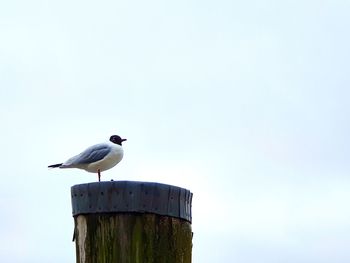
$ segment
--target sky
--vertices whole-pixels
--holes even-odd
[[[339,0],[196,1],[192,0],[166,1],[78,1],[32,1],[14,0],[0,2],[0,113],[1,131],[0,234],[0,257],[2,262],[23,263],[52,262],[75,262],[75,247],[72,238],[74,221],[71,214],[70,187],[76,184],[95,182],[98,176],[79,170],[48,170],[46,165],[62,162],[93,144],[105,141],[114,133],[128,139],[124,144],[125,157],[118,166],[101,174],[103,179],[149,181],[171,184],[193,191],[193,263],[225,262],[244,263],[346,263],[350,261],[349,156],[350,76],[349,71],[350,47],[350,1]]]

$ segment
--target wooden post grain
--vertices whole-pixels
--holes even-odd
[[[192,251],[191,211],[192,193],[184,188],[156,183],[121,181],[114,181],[76,185],[71,188],[72,198],[72,203],[75,226],[76,263],[190,263]]]

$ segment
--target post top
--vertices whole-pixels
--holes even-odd
[[[73,217],[80,214],[103,213],[122,213],[126,212],[147,213],[151,213],[179,218],[192,222],[192,198],[193,194],[188,190],[180,187],[164,184],[152,182],[124,181],[106,181],[75,185],[71,187],[72,209]]]

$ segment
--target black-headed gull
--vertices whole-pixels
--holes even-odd
[[[101,172],[109,169],[113,167],[119,163],[122,159],[124,154],[122,146],[122,142],[126,140],[117,135],[111,135],[109,142],[94,145],[86,149],[86,150],[62,163],[47,166],[50,168],[77,168],[85,170],[89,172],[98,174],[98,179],[100,182]]]

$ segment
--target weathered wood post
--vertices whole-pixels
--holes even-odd
[[[109,181],[75,185],[71,188],[72,206],[75,225],[74,233],[76,246],[76,263],[190,263],[192,251],[191,211],[192,193],[185,189],[174,186],[156,183],[124,181]]]

